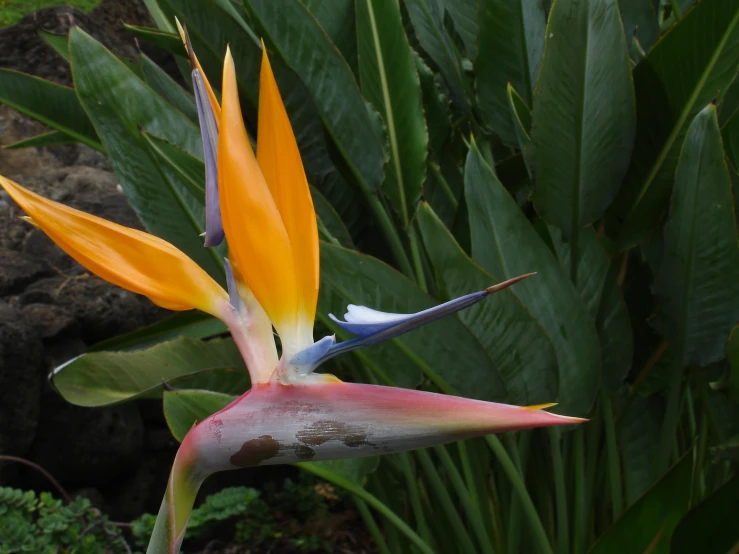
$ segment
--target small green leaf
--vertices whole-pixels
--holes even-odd
[[[158,47],[177,56],[186,56],[185,51],[179,33],[163,31],[159,29],[139,26],[123,23],[123,26],[134,35],[145,40]]]
[[[471,61],[475,61],[477,54],[477,35],[478,29],[477,20],[478,0],[443,0],[444,7],[451,18],[453,22],[455,31],[461,38],[465,47],[465,57]]]
[[[618,5],[622,20],[626,43],[630,45],[631,58],[635,61],[642,59],[640,53],[634,50],[632,43],[635,38],[643,50],[648,51],[658,39],[660,34],[660,30],[654,3],[650,0],[618,0]]]
[[[38,34],[44,42],[45,42],[66,61],[70,62],[70,56],[68,46],[68,36],[51,33],[42,29],[38,31]]]
[[[92,352],[81,356],[55,369],[50,378],[57,391],[68,401],[76,405],[89,407],[102,406],[128,401],[147,393],[159,391],[164,383],[173,384],[176,379],[203,373],[215,369],[224,369],[232,371],[219,374],[220,380],[209,380],[207,389],[215,385],[217,390],[231,392],[235,389],[242,391],[248,386],[249,378],[242,359],[232,339],[214,339],[206,342],[188,337],[181,337],[170,341],[160,343],[145,349],[128,352]]]
[[[188,389],[190,390],[165,390],[163,394],[163,405],[164,415],[168,426],[175,439],[181,442],[193,426],[214,413],[219,411],[238,398],[237,396],[204,390]]]
[[[530,132],[532,120],[532,115],[531,110],[520,95],[516,91],[509,82],[506,87],[509,112],[513,125],[518,145],[523,152],[530,140]]]
[[[737,402],[739,402],[739,323],[731,331],[726,347],[726,355],[730,370],[729,385],[729,395]]]
[[[619,519],[603,533],[589,554],[632,553],[666,554],[669,550],[670,540],[677,524],[688,509],[691,487],[692,455],[687,454],[676,464],[651,488],[635,503],[627,509]]]

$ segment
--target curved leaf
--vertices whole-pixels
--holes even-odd
[[[550,339],[532,316],[519,302],[511,291],[507,290],[495,294],[480,303],[459,312],[458,317],[483,346],[493,362],[494,368],[504,383],[511,403],[522,405],[542,404],[556,398],[558,389],[557,360]],[[496,282],[496,278],[487,273],[468,258],[449,232],[427,204],[422,204],[419,210],[419,223],[427,252],[434,266],[440,289],[445,292],[443,300],[449,300],[476,290],[483,290]]]
[[[400,10],[397,0],[357,0],[357,37],[359,48],[359,73],[363,96],[378,110],[384,120],[389,143],[390,158],[383,186],[400,218],[404,227],[408,226],[416,202],[421,194],[421,188],[425,175],[425,162],[428,139],[423,113],[420,82],[409,43],[402,26]]]
[[[533,103],[531,139],[528,155],[535,179],[534,205],[542,218],[560,228],[576,250],[580,229],[598,219],[617,192],[622,178],[628,166],[634,140],[635,110],[630,61],[616,2],[600,0],[555,0],[547,24],[545,48]]]
[[[474,144],[469,151],[465,168],[465,194],[469,212],[473,259],[489,273],[501,279],[507,279],[520,274],[533,271],[537,272],[536,282],[532,280],[519,284],[513,292],[549,335],[556,351],[559,368],[559,393],[557,410],[572,416],[586,415],[593,401],[600,381],[600,348],[595,326],[576,290],[548,248],[528,221],[506,189],[501,184]]]
[[[496,0],[480,0],[478,11],[479,25],[478,43],[479,54],[475,62],[475,87],[483,120],[488,127],[496,132],[506,144],[517,145],[515,128],[510,119],[506,89],[508,82],[520,93],[526,104],[531,105],[533,98],[533,89],[538,73],[544,45],[546,18],[544,2],[527,0],[500,1]]]
[[[206,342],[188,337],[181,337],[141,350],[126,352],[94,352],[83,355],[55,369],[50,377],[53,385],[66,400],[76,405],[90,407],[110,405],[134,399],[144,394],[161,390],[163,383],[172,384],[179,378],[190,376],[218,368],[228,369],[233,371],[219,374],[218,378],[208,380],[211,386],[215,385],[218,390],[247,390],[249,383],[248,372],[244,369],[244,363],[232,339],[215,339]],[[202,383],[202,374],[198,379]]]
[[[619,193],[608,213],[607,230],[621,248],[633,246],[657,223],[668,202],[681,145],[689,124],[698,112],[721,92],[727,89],[735,77],[739,63],[739,4],[734,0],[703,0],[683,16],[652,48],[645,59],[636,66],[633,72],[637,107],[637,130],[632,161]],[[674,63],[679,59],[679,72]]]

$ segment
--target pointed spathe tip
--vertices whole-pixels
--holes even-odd
[[[489,293],[494,293],[509,287],[514,284],[533,276],[536,275],[536,272],[532,272],[512,278],[487,288],[485,291]]]

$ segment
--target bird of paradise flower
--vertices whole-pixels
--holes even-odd
[[[314,373],[317,366],[336,355],[392,338],[467,307],[531,275],[523,275],[415,314],[384,313],[362,306],[349,305],[343,321],[330,317],[355,338],[339,343],[332,336],[313,342],[313,327],[319,287],[319,247],[316,216],[296,141],[264,48],[260,77],[257,148],[255,156],[245,129],[239,103],[234,64],[229,50],[225,56],[220,105],[193,51],[185,29],[179,28],[193,66],[192,76],[203,142],[206,179],[206,247],[213,247],[228,239],[227,292],[180,250],[158,237],[119,225],[48,200],[1,176],[0,184],[27,214],[27,219],[47,233],[66,252],[93,273],[117,285],[150,298],[154,303],[172,310],[199,309],[225,322],[249,370],[252,388],[223,409],[195,425],[185,437],[177,453],[147,554],[178,553],[198,489],[206,477],[214,472],[261,465],[351,458],[410,450],[503,431],[576,423],[584,420],[542,411],[552,404],[523,407],[474,400],[421,391],[343,382],[331,375]],[[278,332],[282,348],[279,358],[272,328]]]

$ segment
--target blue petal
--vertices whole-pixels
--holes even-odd
[[[293,358],[292,363],[297,366],[310,366],[300,372],[308,373],[330,358],[351,350],[389,340],[407,332],[473,305],[494,292],[504,289],[534,274],[532,273],[513,278],[478,292],[466,295],[429,309],[413,314],[401,314],[382,312],[362,306],[349,305],[343,322],[330,313],[329,317],[347,332],[357,335],[357,337],[336,344],[334,337],[327,337],[299,353]]]
[[[241,314],[245,313],[246,309],[243,301],[238,291],[231,265],[229,259],[225,258],[224,261],[224,267],[226,274],[229,297],[230,304]]]
[[[218,189],[217,165],[216,161],[218,141],[218,130],[202,76],[197,68],[192,70],[192,77],[203,146],[205,169],[206,195],[206,220],[205,247],[212,247],[217,246],[224,240],[224,233],[221,218]]]

